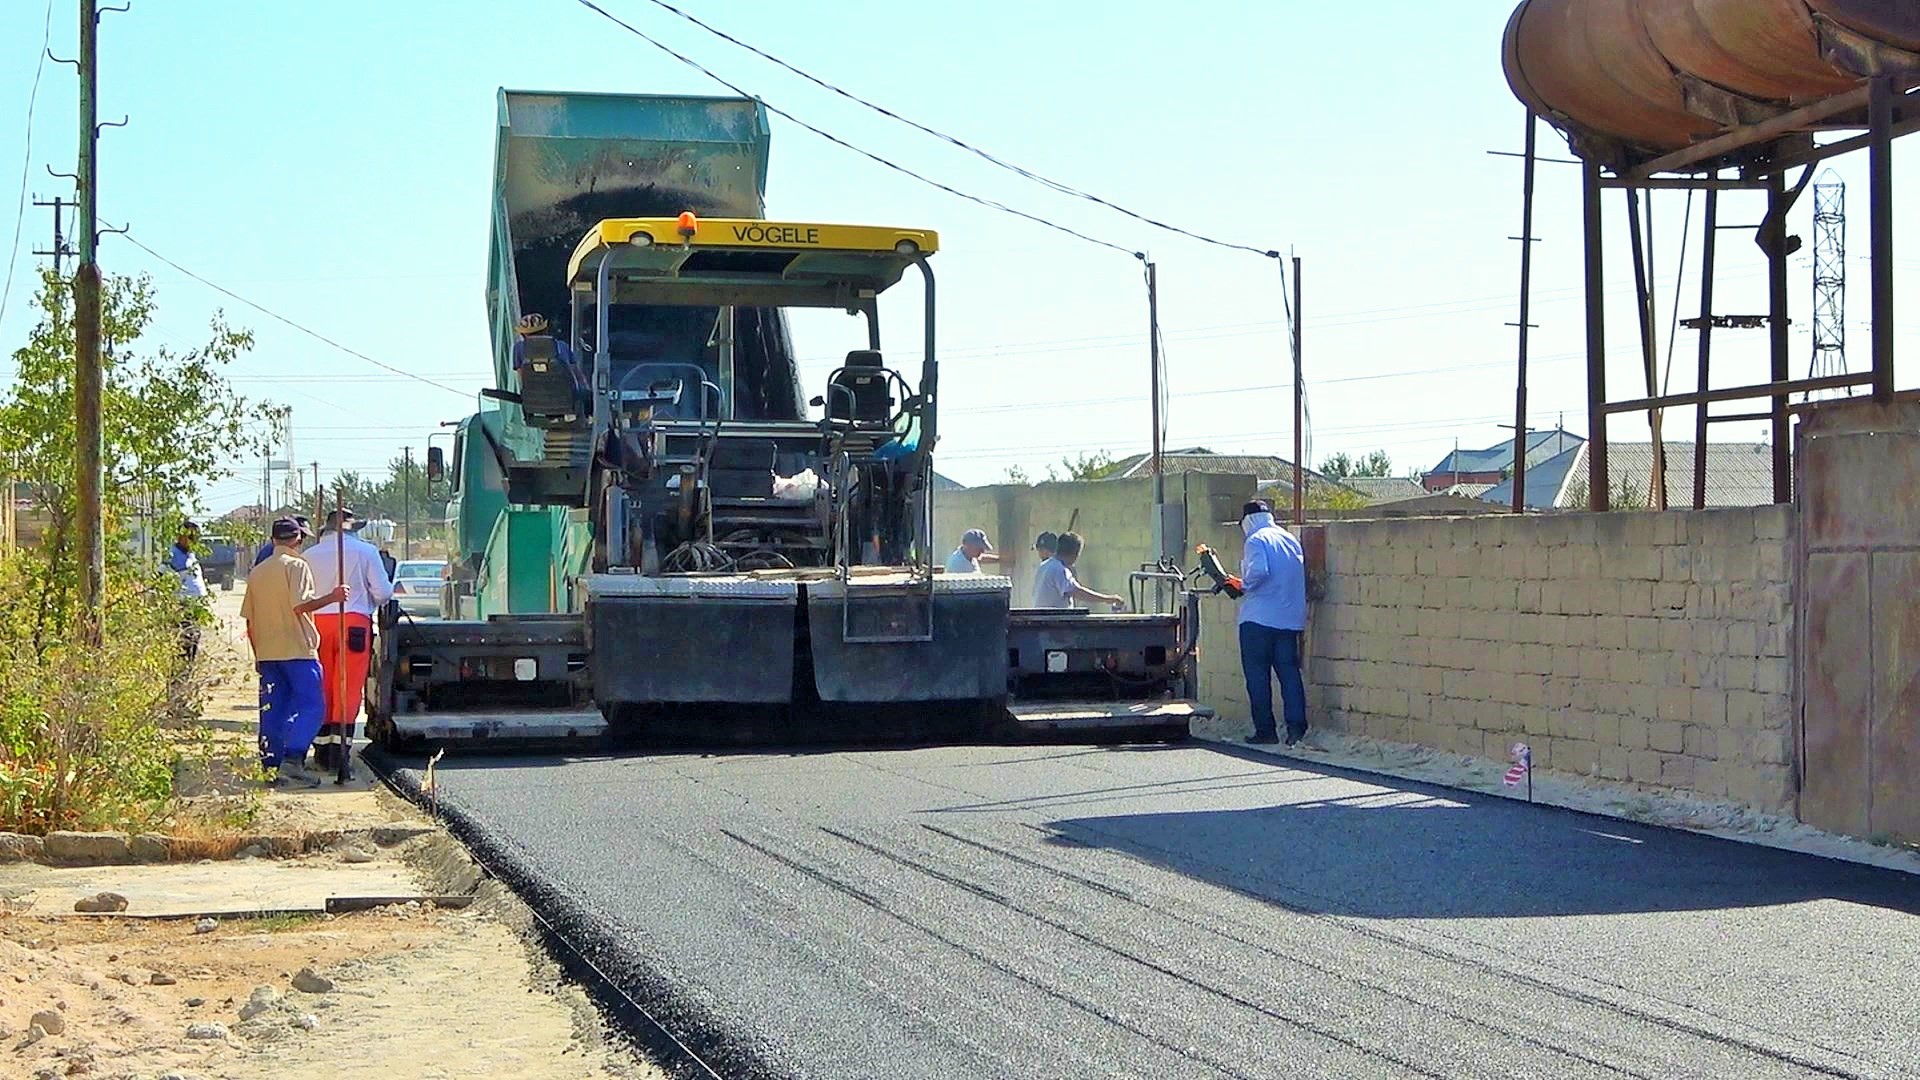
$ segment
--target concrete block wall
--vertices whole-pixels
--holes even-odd
[[[1794,517],[1790,506],[1722,510],[1335,523],[1327,526],[1328,592],[1313,614],[1307,675],[1316,721],[1355,733],[1503,760],[1512,742],[1527,741],[1540,767],[1687,790],[1777,811],[1792,811],[1795,794],[1791,577]]]
[[[1326,530],[1326,595],[1312,607],[1306,672],[1313,722],[1324,727],[1504,761],[1513,741],[1527,741],[1540,767],[1673,788],[1778,811],[1794,811],[1797,773],[1793,675],[1795,516],[1791,506],[1723,510],[1346,521],[1307,526]],[[940,494],[935,507],[941,558],[969,526],[987,528],[998,546],[1015,552],[1015,604],[1031,603],[1032,536],[1073,525],[1090,540],[1081,575],[1094,588],[1125,593],[1127,574],[1154,554],[1150,483],[1146,480],[986,487]],[[1209,544],[1235,569],[1243,546],[1236,511],[1255,483],[1250,476],[1169,477],[1169,498],[1186,504],[1185,566],[1196,544]],[[1228,720],[1249,720],[1233,602],[1214,596],[1204,600],[1198,696]]]

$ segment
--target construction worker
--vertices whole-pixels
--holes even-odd
[[[176,539],[169,552],[169,568],[178,580],[178,595],[183,602],[180,627],[180,649],[183,660],[190,665],[196,658],[201,636],[200,619],[206,606],[208,593],[203,571],[195,550],[200,540],[200,527],[194,520],[186,519],[179,526]]]
[[[325,715],[321,667],[316,656],[321,640],[311,613],[349,597],[348,586],[336,586],[325,595],[316,595],[311,568],[298,551],[306,532],[293,518],[280,518],[270,527],[274,553],[251,569],[241,609],[260,680],[260,752],[263,769],[277,772],[273,782],[280,786],[317,786],[321,780],[306,769],[304,760]]]
[[[1042,565],[1037,576],[1035,607],[1040,608],[1074,608],[1076,600],[1107,604],[1117,613],[1125,608],[1125,600],[1120,596],[1102,593],[1082,586],[1071,571],[1083,549],[1084,540],[1076,533],[1068,532],[1057,537],[1057,548],[1054,556]]]
[[[1245,538],[1239,583],[1244,592],[1239,603],[1239,644],[1255,731],[1247,741],[1254,744],[1279,743],[1273,706],[1271,676],[1279,679],[1286,728],[1285,745],[1294,746],[1307,733],[1306,698],[1301,667],[1301,636],[1306,627],[1308,614],[1304,558],[1299,540],[1277,523],[1266,501],[1255,499],[1243,505],[1242,527]]]
[[[1033,583],[1033,596],[1038,597],[1040,579],[1047,562],[1055,556],[1057,548],[1058,538],[1057,534],[1051,531],[1043,531],[1037,537],[1034,546],[1037,558],[1037,566]]]
[[[981,562],[1001,563],[1006,560],[996,553],[983,529],[973,528],[964,533],[959,544],[945,562],[946,573],[958,574],[981,573]]]
[[[350,740],[361,707],[373,644],[374,615],[392,597],[392,584],[376,547],[351,533],[356,519],[351,508],[332,511],[323,529],[305,551],[317,589],[328,590],[343,583],[352,590],[344,617],[335,609],[316,611],[314,621],[320,636],[319,658],[325,678],[326,722],[314,743],[316,764],[325,769],[337,768],[343,737]]]
[[[273,555],[275,547],[270,537],[257,551],[254,561],[256,566]],[[310,519],[301,515],[297,515],[292,518],[301,528],[303,535],[303,541],[311,538],[312,534]]]

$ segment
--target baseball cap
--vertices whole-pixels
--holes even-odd
[[[1271,507],[1265,500],[1253,499],[1243,505],[1241,517],[1243,518],[1260,513],[1272,513]]]
[[[274,540],[289,540],[298,539],[306,535],[306,530],[297,519],[289,517],[276,518],[272,525],[271,535]]]
[[[201,530],[199,523],[193,519],[188,518],[182,520],[179,525],[179,532],[197,532]]]
[[[963,535],[961,541],[963,545],[970,544],[977,545],[989,552],[995,551],[983,529],[968,529]]]

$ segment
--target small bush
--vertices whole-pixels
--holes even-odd
[[[109,575],[106,625],[98,648],[82,641],[67,617],[41,617],[55,582],[46,563],[24,552],[0,563],[0,829],[38,834],[57,829],[144,829],[163,821],[172,810],[175,772],[183,753],[197,749],[169,732],[169,723],[184,710],[197,709],[197,694],[180,655],[179,628],[185,612],[168,577],[147,577],[117,566]]]

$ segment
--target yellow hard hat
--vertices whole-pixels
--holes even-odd
[[[516,328],[518,334],[525,335],[539,334],[548,329],[548,321],[544,316],[536,313],[532,313],[523,316],[519,319]]]

